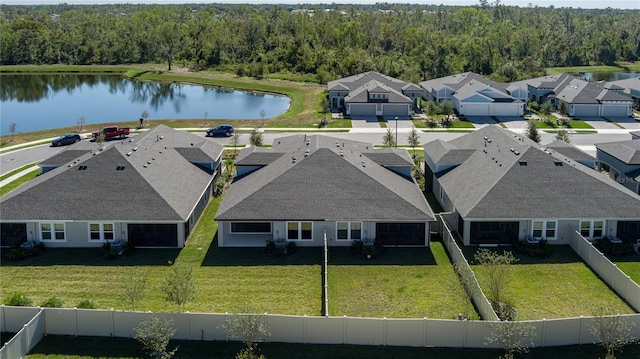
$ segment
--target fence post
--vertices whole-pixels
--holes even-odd
[[[428,342],[427,337],[427,326],[428,322],[427,321],[427,317],[423,317],[423,324],[424,322],[423,329],[423,346],[426,347]]]
[[[110,336],[114,337],[116,336],[115,329],[115,322],[114,309],[112,308],[110,309],[111,315],[111,321],[112,335]]]
[[[303,317],[303,343],[306,344],[307,344],[307,317],[306,313]]]
[[[386,346],[387,346],[387,318],[385,317],[383,317],[383,345]]]
[[[347,317],[345,314],[343,317],[343,343],[341,344],[347,344]]]
[[[545,347],[546,341],[546,318],[543,318],[542,321],[542,347]]]
[[[78,312],[77,307],[74,308],[75,320],[75,335],[77,338],[78,334]]]

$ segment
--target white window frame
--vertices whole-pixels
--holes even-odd
[[[588,223],[589,225],[588,229],[589,231],[588,235],[586,236],[583,235],[584,238],[593,239],[597,239],[601,238],[605,235],[606,231],[606,221],[603,219],[595,219],[591,220],[580,220],[579,230],[581,235],[582,235],[582,229],[583,231],[582,224],[584,223]],[[601,222],[603,226],[599,229],[601,232],[599,236],[595,236],[595,232],[596,230],[595,226],[595,222]],[[586,231],[586,226],[585,229]]]
[[[39,224],[40,240],[47,242],[66,242],[66,226],[64,222],[40,222]],[[56,234],[61,231],[56,231],[56,225],[62,225],[62,234],[63,238],[58,240]],[[50,230],[46,231],[42,229],[43,225],[50,225]],[[48,232],[51,238],[45,239],[43,234]]]
[[[88,238],[90,242],[100,242],[111,241],[115,240],[115,224],[111,222],[90,222],[88,225]],[[92,233],[94,232],[99,233],[99,239],[92,239]],[[99,229],[97,232],[92,230],[91,225],[98,225]],[[105,233],[111,233],[112,235],[110,239],[105,238]],[[111,225],[111,231],[105,230],[105,225]]]
[[[538,219],[532,220],[531,231],[531,236],[537,239],[556,240],[558,232],[558,225],[556,220],[551,220]],[[554,230],[554,236],[552,237],[547,236],[547,232],[549,229],[547,224],[554,223],[553,232]],[[541,230],[540,228],[541,234],[540,236],[537,236],[533,233],[536,231],[535,226],[536,223],[541,223],[542,225]]]
[[[313,241],[313,222],[311,221],[287,221],[285,225],[286,227],[286,237],[288,241]],[[311,238],[308,238],[302,239],[302,225],[307,223],[311,223]],[[297,238],[290,238],[289,235],[289,223],[293,223],[297,224]]]
[[[362,222],[358,221],[340,221],[336,222],[336,241],[347,241],[358,240],[362,240]],[[338,225],[342,223],[346,223],[347,225],[347,238],[339,238],[339,234]],[[352,225],[354,224],[359,224],[360,228],[360,238],[352,238]]]

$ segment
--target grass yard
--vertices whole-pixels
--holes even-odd
[[[614,262],[618,267],[621,270],[626,274],[632,278],[636,283],[640,285],[640,257],[635,256],[635,261],[624,261],[626,262],[618,261]]]
[[[569,73],[590,72],[610,72],[625,71],[625,68],[621,66],[611,66],[604,65],[600,66],[582,66],[566,67],[562,67],[546,68],[546,73],[549,74]],[[634,66],[632,65],[626,65],[629,66]]]
[[[471,122],[464,120],[454,120],[450,122],[450,128],[475,128],[475,126]]]
[[[261,248],[249,249],[217,248],[216,239],[217,223],[212,220],[221,199],[214,198],[203,214],[183,249],[138,249],[134,255],[110,260],[102,259],[97,248],[46,249],[42,255],[21,261],[11,261],[3,258],[0,270],[0,290],[3,298],[13,292],[22,292],[34,300],[36,305],[55,294],[65,300],[65,307],[73,307],[83,299],[93,299],[99,303],[99,308],[130,309],[120,297],[122,290],[119,283],[130,278],[148,275],[147,294],[135,310],[154,311],[182,311],[182,309],[166,301],[159,287],[171,268],[168,262],[193,268],[193,279],[197,285],[196,298],[186,304],[184,310],[194,312],[233,312],[244,306],[268,313],[320,315],[321,309],[321,276],[320,265],[322,257],[320,249],[301,249],[294,255],[288,258],[276,259],[264,256]]]
[[[11,182],[4,186],[0,187],[0,197],[1,197],[23,184],[39,175],[39,170],[35,170]]]
[[[457,314],[465,311],[465,302],[456,291],[457,277],[441,242],[432,242],[430,248],[388,248],[386,253],[380,258],[368,260],[352,256],[349,248],[330,248],[329,253],[328,282],[329,313],[333,316],[416,318],[426,317],[444,319],[454,319]]]
[[[577,119],[574,119],[570,120],[570,128],[573,129],[594,129],[594,127],[582,120]]]
[[[621,314],[631,314],[635,312],[589,269],[580,258],[569,246],[552,246],[552,254],[546,258],[534,258],[514,253],[520,261],[513,265],[511,280],[505,291],[505,298],[519,310],[518,320],[533,320],[575,317],[593,315],[596,308],[600,305],[606,304],[614,311]],[[472,267],[480,283],[481,287],[486,285],[487,281],[486,272],[482,266],[473,263]],[[473,262],[474,247],[465,248],[465,256]]]

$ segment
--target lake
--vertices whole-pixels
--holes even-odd
[[[0,76],[0,135],[10,135],[10,123],[16,123],[15,132],[28,132],[61,127],[76,126],[81,117],[85,117],[85,125],[100,123],[115,123],[127,121],[137,121],[145,110],[148,114],[148,120],[161,119],[204,119],[226,119],[261,120],[263,110],[265,119],[285,113],[290,104],[290,99],[285,96],[187,84],[163,84],[128,80],[115,75],[41,74],[34,75],[8,74]]]
[[[576,75],[584,79],[584,80],[596,82],[599,81],[614,81],[626,79],[634,77],[640,77],[640,72],[583,72]]]

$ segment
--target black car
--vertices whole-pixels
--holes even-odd
[[[59,146],[72,144],[81,141],[81,138],[79,134],[66,134],[57,138],[52,141],[52,146]]]
[[[232,125],[228,124],[223,124],[207,130],[207,136],[214,136],[223,135],[228,137],[232,135],[234,133],[234,129]]]

